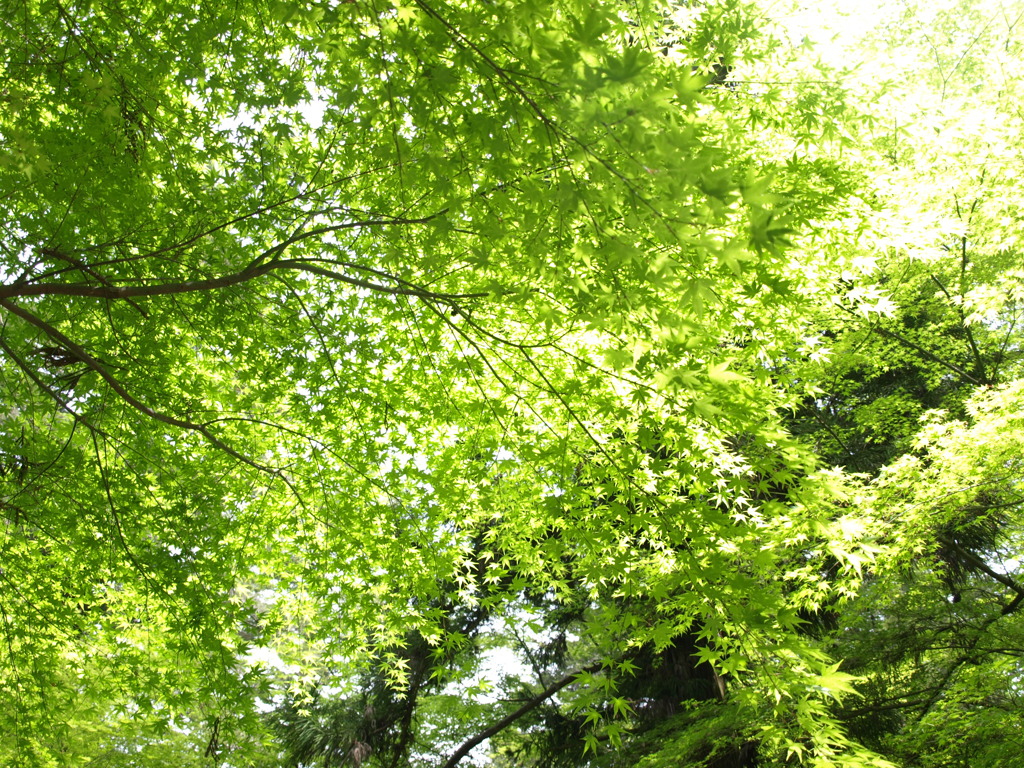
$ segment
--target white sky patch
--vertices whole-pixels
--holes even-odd
[[[263,646],[258,646],[251,649],[243,658],[243,662],[250,667],[262,666],[286,674],[296,674],[301,670],[298,666],[293,664],[289,664],[284,661],[276,650]]]
[[[504,447],[500,447],[494,454],[494,461],[510,461],[515,460],[516,456],[508,449]]]
[[[533,672],[512,649],[505,647],[495,647],[482,652],[478,671],[471,679],[450,683],[442,693],[464,697],[469,690],[478,703],[497,703],[504,693],[497,684],[506,676],[512,676],[530,680],[534,678]]]
[[[284,703],[284,697],[279,696],[270,701],[266,701],[260,698],[256,698],[255,703],[255,708],[258,713],[265,714],[272,712]]]
[[[781,26],[785,27],[793,44],[799,44],[806,40],[813,45],[824,61],[836,67],[841,67],[850,63],[849,48],[856,45],[870,30],[876,27],[883,13],[883,6],[892,4],[874,0],[814,0],[799,3],[790,13],[781,13],[778,17]]]
[[[314,98],[310,100],[302,102],[297,106],[297,110],[302,114],[305,121],[311,129],[315,130],[321,127],[328,104],[325,100],[318,98]]]

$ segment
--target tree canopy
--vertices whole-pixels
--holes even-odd
[[[858,46],[903,55],[854,67],[789,43],[784,19],[755,2],[597,3],[574,0],[240,1],[222,8],[189,0],[3,0],[0,150],[0,670],[0,761],[23,766],[670,766],[1004,764],[1019,739],[1021,448],[1019,206],[1020,9],[995,1],[884,7]]]

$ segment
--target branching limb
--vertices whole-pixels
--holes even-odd
[[[477,746],[484,741],[500,732],[519,719],[542,704],[558,692],[576,680],[581,675],[598,671],[602,668],[602,663],[596,663],[568,675],[553,683],[536,696],[529,700],[516,710],[468,739],[454,752],[444,764],[442,768],[453,768]]]
[[[955,302],[943,283],[933,274],[930,276],[950,303],[957,308],[975,363],[975,368],[981,377],[983,381],[987,381],[989,377],[985,375],[985,366],[979,349],[970,326],[967,321],[962,304]]]
[[[148,406],[133,396],[106,368],[102,363],[56,328],[27,310],[0,297],[1,306],[40,330],[67,350],[103,379],[121,399],[135,409],[156,421],[200,434],[212,445],[239,461],[260,471],[280,479],[290,488],[297,498],[301,498],[291,482],[282,471],[255,461],[233,448],[211,432],[208,424],[201,424],[167,415]]]
[[[73,283],[16,283],[0,285],[0,300],[18,298],[56,295],[101,298],[111,300],[128,300],[134,298],[185,294],[218,290],[249,282],[277,270],[309,273],[326,277],[378,293],[408,296],[448,303],[459,300],[489,297],[489,292],[454,294],[431,291],[394,276],[386,275],[398,286],[388,286],[353,277],[318,265],[316,260],[295,259],[291,260],[275,260],[262,263],[254,262],[241,271],[213,278],[185,282],[127,286],[77,284]],[[303,238],[291,238],[289,242],[293,243]]]
[[[939,357],[912,341],[899,334],[881,327],[875,323],[869,330],[891,339],[918,352],[926,358],[956,373],[967,382],[976,385],[980,385],[984,383],[956,365]],[[846,307],[839,307],[849,314],[856,316],[856,312]]]
[[[945,546],[955,550],[960,557],[967,561],[977,570],[984,573],[1012,591],[1014,595],[1013,600],[1002,608],[1002,615],[1007,615],[1015,611],[1024,599],[1024,587],[1008,575],[994,570],[981,558],[946,535],[938,535],[937,540]]]

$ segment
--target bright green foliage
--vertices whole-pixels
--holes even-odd
[[[967,404],[968,422],[950,421],[939,413],[922,430],[911,453],[885,469],[874,486],[869,502],[885,513],[886,522],[896,533],[898,558],[877,571],[871,585],[844,615],[845,633],[836,640],[852,671],[868,676],[863,688],[867,699],[849,704],[849,718],[855,734],[909,766],[939,766],[962,762],[976,767],[1004,765],[1018,748],[1020,656],[1024,641],[1020,612],[1024,597],[1020,574],[1021,527],[1019,517],[1024,402],[1020,381],[1009,387],[983,393]]]
[[[1020,552],[1020,398],[1019,191],[1020,7],[1000,2],[879,4],[870,16],[872,30],[835,59],[842,63],[822,70],[819,86],[845,105],[852,139],[838,149],[871,172],[850,218],[869,225],[827,224],[831,242],[849,267],[806,335],[815,355],[780,366],[783,376],[808,390],[791,423],[829,462],[866,474],[855,507],[872,511],[887,552],[872,566],[856,600],[837,609],[818,629],[849,674],[866,677],[857,686],[862,699],[846,699],[839,711],[852,736],[903,766],[993,766],[1013,763],[1019,750]]]
[[[871,171],[861,195],[870,201],[851,210],[853,217],[870,226],[850,232],[832,225],[833,242],[846,252],[850,270],[817,328],[822,357],[831,360],[817,369],[819,392],[804,403],[794,428],[814,435],[816,447],[833,462],[856,470],[873,472],[910,448],[919,417],[928,409],[943,408],[958,413],[974,388],[1011,380],[1019,374],[1019,259],[1015,227],[1021,200],[1015,165],[1020,162],[1018,101],[1021,93],[1019,8],[1000,2],[880,4],[872,16],[872,31],[842,51],[859,63],[857,67],[825,69],[825,89],[841,92],[855,132],[860,164]],[[803,369],[804,380],[816,374]]]
[[[1019,187],[1020,16],[996,0],[880,7],[863,45],[891,52],[889,63],[829,64],[783,44],[756,7],[732,0],[662,6],[568,0],[242,1],[222,7],[183,0],[5,0],[0,7],[0,518],[0,763],[25,766],[134,765],[575,766],[750,765],[888,765],[869,748],[905,765],[1006,765],[1018,725],[1021,454]],[[494,658],[524,665],[497,675]]]
[[[837,511],[840,485],[780,428],[777,408],[786,402],[762,361],[792,334],[829,264],[795,270],[788,239],[843,202],[827,166],[762,159],[726,101],[703,88],[722,61],[687,54],[673,39],[720,40],[724,56],[751,25],[737,7],[710,7],[686,28],[654,8],[585,2],[238,2],[222,8],[183,0],[116,2],[7,1],[3,7],[0,203],[4,230],[0,268],[3,507],[0,749],[6,764],[73,765],[141,747],[139,765],[163,760],[144,744],[202,752],[210,762],[239,765],[277,759],[254,703],[271,682],[255,660],[273,642],[294,695],[375,673],[399,693],[416,679],[407,650],[420,640],[450,659],[464,640],[445,622],[452,602],[494,613],[523,598],[590,599],[591,661],[651,642],[659,649],[696,624],[709,661],[754,695],[793,703],[795,719],[752,710],[781,746],[826,759],[845,744],[821,703],[835,695],[828,659],[797,633],[797,610],[812,611],[846,588],[866,556]],[[825,556],[841,560],[839,582],[820,578]]]

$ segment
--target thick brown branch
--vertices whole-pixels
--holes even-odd
[[[397,287],[387,286],[356,278],[301,260],[277,261],[264,263],[238,272],[207,279],[174,283],[129,286],[95,285],[80,283],[34,284],[28,283],[0,285],[0,300],[15,298],[56,295],[100,298],[112,300],[125,300],[133,298],[183,294],[219,290],[251,281],[276,270],[302,272],[320,275],[375,292],[448,302],[462,299],[487,297],[488,293],[456,294],[440,293],[417,287],[404,287],[408,284],[399,278],[392,278],[401,284]]]
[[[283,260],[279,257],[291,246],[303,241],[347,229],[394,226],[427,223],[445,214],[445,209],[434,214],[416,219],[398,217],[350,222],[320,227],[297,233],[266,250],[240,271],[216,277],[191,281],[140,285],[113,285],[101,280],[99,284],[75,283],[41,283],[19,282],[0,285],[0,300],[4,299],[54,295],[88,297],[118,300],[219,290],[254,280],[275,270],[305,272],[326,277],[375,292],[416,297],[422,299],[449,302],[461,299],[487,297],[488,293],[452,294],[432,291],[377,269],[341,262],[329,262],[372,274],[397,283],[393,286],[376,283],[322,267],[317,264],[320,259],[293,259]]]

